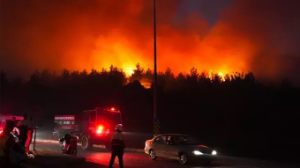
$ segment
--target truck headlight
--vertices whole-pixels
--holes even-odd
[[[203,153],[199,151],[196,150],[192,152],[196,155],[203,155]]]
[[[214,149],[212,152],[212,155],[217,155],[217,153]]]

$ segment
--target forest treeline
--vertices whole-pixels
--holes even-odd
[[[231,151],[234,155],[256,156],[259,149],[261,157],[279,157],[271,154],[278,150],[286,154],[291,158],[293,154],[286,146],[299,147],[299,107],[300,101],[299,97],[300,89],[292,85],[287,79],[283,79],[281,83],[273,84],[258,81],[252,72],[246,74],[234,73],[222,76],[205,72],[198,72],[197,68],[192,68],[188,74],[181,73],[176,76],[169,67],[165,72],[158,72],[157,106],[158,117],[161,123],[162,132],[176,132],[192,134],[200,137],[204,143],[218,148],[225,151]],[[112,65],[108,70],[74,71],[63,70],[60,74],[46,70],[33,73],[29,80],[15,79],[11,81],[4,71],[1,71],[1,113],[26,114],[36,115],[41,126],[51,129],[54,115],[59,114],[78,114],[85,110],[101,106],[113,106],[120,109],[123,115],[124,126],[127,131],[138,132],[153,132],[153,91],[152,87],[153,71],[143,68],[138,64],[132,75],[127,77],[124,72]]]

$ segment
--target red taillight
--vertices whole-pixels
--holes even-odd
[[[99,134],[103,132],[104,130],[104,128],[101,124],[99,127],[98,125],[97,133]]]
[[[104,130],[104,127],[102,125],[98,127],[98,130]]]
[[[111,111],[115,111],[115,108],[111,108]]]
[[[0,130],[0,134],[2,134],[2,132],[4,131]]]
[[[107,134],[111,131],[108,129],[104,129],[106,128],[102,125],[99,125],[97,128],[96,133],[98,134],[102,134],[103,133]]]

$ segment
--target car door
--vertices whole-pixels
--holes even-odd
[[[167,136],[163,135],[158,137],[153,141],[152,147],[155,151],[157,156],[164,156],[166,144],[166,137]]]
[[[167,136],[165,151],[165,156],[169,158],[173,158],[177,159],[178,157],[178,145],[176,140],[176,136]]]

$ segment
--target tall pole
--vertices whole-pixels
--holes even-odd
[[[153,11],[154,27],[154,102],[153,107],[154,107],[153,111],[154,127],[155,127],[157,116],[157,57],[156,40],[156,0],[153,0]],[[156,134],[156,131],[153,132]]]

